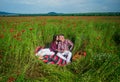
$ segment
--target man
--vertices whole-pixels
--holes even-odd
[[[73,43],[69,40],[64,38],[64,35],[62,34],[60,35],[59,36],[60,43],[59,41],[58,46],[58,51],[57,56],[58,56],[63,59],[66,60],[67,63],[71,62],[70,59],[71,61],[72,53],[69,51],[72,51],[73,47]],[[64,57],[64,55],[67,55],[67,58]]]

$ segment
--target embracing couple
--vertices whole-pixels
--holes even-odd
[[[65,38],[63,34],[59,34],[61,35],[57,35],[53,36],[53,39],[50,45],[50,48],[44,48],[39,50],[36,54],[36,56],[38,56],[42,59],[43,56],[47,54],[48,55],[56,55],[64,60],[68,63],[72,62],[71,61],[72,53],[71,52],[73,48],[73,44],[70,40],[66,39]],[[68,57],[65,57],[66,56]]]

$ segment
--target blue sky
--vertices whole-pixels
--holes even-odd
[[[46,13],[50,12],[65,13],[79,13],[83,12],[81,13],[88,12],[120,12],[120,0],[0,0],[0,11],[12,12],[17,13]]]

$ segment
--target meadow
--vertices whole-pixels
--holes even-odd
[[[0,17],[0,82],[57,82],[110,82],[120,82],[120,16],[33,16],[35,17],[30,16],[24,17],[20,16],[22,17]],[[86,56],[82,56],[81,58],[76,59],[69,64],[65,66],[61,66],[48,64],[45,63],[40,60],[35,56],[34,51],[37,46],[44,46],[49,47],[49,44],[52,40],[52,38],[54,34],[64,34],[66,38],[70,39],[74,44],[74,48],[72,52],[74,57],[76,52],[81,50],[82,49],[85,53],[86,51]],[[82,45],[85,46],[83,50]]]

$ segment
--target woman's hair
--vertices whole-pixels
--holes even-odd
[[[56,39],[58,35],[53,35],[53,41],[52,39],[53,42],[57,40]]]

